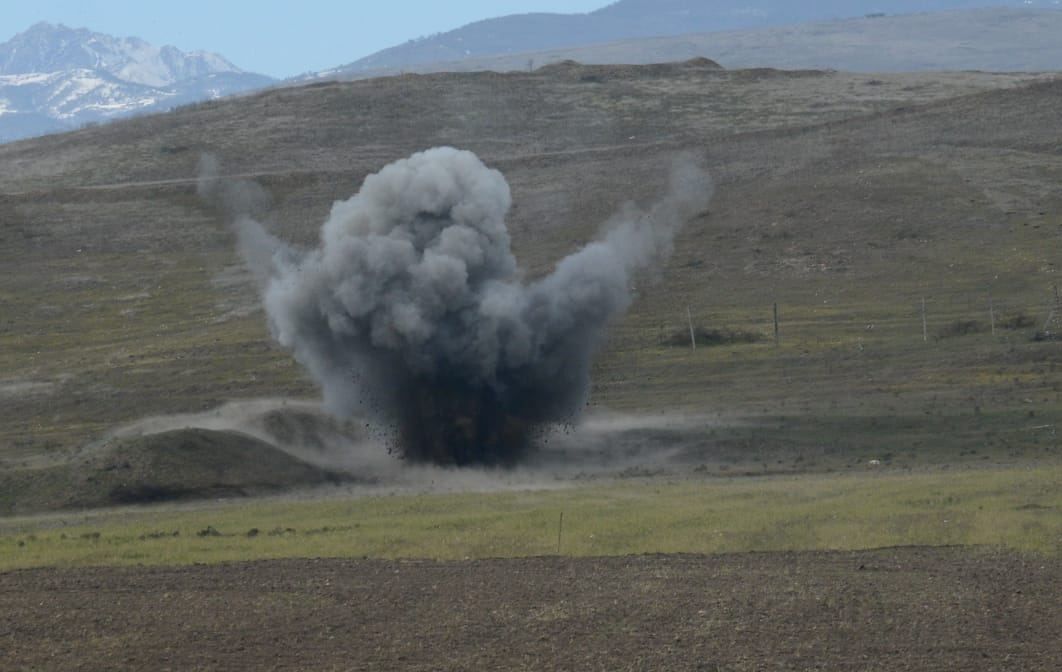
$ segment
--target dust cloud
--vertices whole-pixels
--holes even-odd
[[[713,191],[711,180],[690,154],[674,160],[666,192],[648,209],[627,205],[604,227],[602,237],[561,260],[548,276],[526,283],[512,252],[506,218],[513,201],[506,178],[470,152],[436,147],[399,161],[366,178],[358,194],[334,205],[321,230],[318,248],[298,250],[269,233],[256,217],[269,201],[258,185],[222,180],[210,158],[201,167],[200,194],[224,207],[237,233],[239,251],[258,279],[273,338],[290,350],[321,387],[326,409],[338,419],[368,417],[377,437],[406,462],[442,465],[514,466],[527,458],[536,439],[578,421],[587,401],[592,361],[609,326],[631,306],[634,278],[668,260],[679,228],[706,210]]]

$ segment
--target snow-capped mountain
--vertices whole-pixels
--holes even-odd
[[[157,47],[137,38],[117,38],[83,29],[40,23],[0,45],[0,142],[72,128],[131,114],[165,110],[177,105],[224,96],[269,85],[273,80],[267,77],[243,71],[219,55],[206,52],[184,52],[172,46]]]

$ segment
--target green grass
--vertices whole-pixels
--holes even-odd
[[[66,517],[81,523],[63,526],[57,517],[6,520],[0,532],[0,569],[52,566],[209,563],[292,557],[461,558],[522,557],[557,553],[559,517],[564,513],[560,553],[577,557],[653,553],[716,553],[795,550],[846,550],[905,545],[991,545],[1026,552],[1057,554],[1062,548],[1062,465],[1025,469],[900,474],[895,472],[838,476],[806,476],[726,481],[633,482],[576,489],[480,494],[387,496],[305,502],[277,501],[219,505],[193,510],[126,511]]]
[[[229,396],[270,396],[312,391],[290,356],[271,345],[253,290],[240,284],[229,288],[217,280],[236,263],[232,250],[209,254],[87,255],[77,274],[66,260],[37,264],[46,280],[32,282],[34,264],[13,265],[0,271],[0,284],[14,287],[1,314],[20,316],[8,324],[0,317],[0,382],[31,382],[42,387],[38,394],[0,396],[0,458],[53,460],[65,450],[82,445],[124,422],[149,415],[210,409]],[[66,279],[73,274],[87,279],[79,284]]]

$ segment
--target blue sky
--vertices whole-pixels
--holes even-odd
[[[136,36],[158,45],[171,44],[185,50],[202,49],[221,53],[242,68],[279,77],[340,65],[413,38],[455,28],[475,20],[513,13],[543,11],[570,13],[589,11],[610,4],[611,0],[395,0],[377,2],[329,0],[47,0],[0,0],[0,43],[41,20],[121,36]]]

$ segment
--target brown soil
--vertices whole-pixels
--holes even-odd
[[[0,669],[107,670],[515,670],[1062,670],[1062,654],[1057,637],[1062,628],[1062,561],[967,549],[902,548],[858,553],[751,554],[713,557],[657,556],[598,559],[543,558],[465,562],[322,560],[300,560],[173,568],[100,568],[21,571],[0,575]]]

